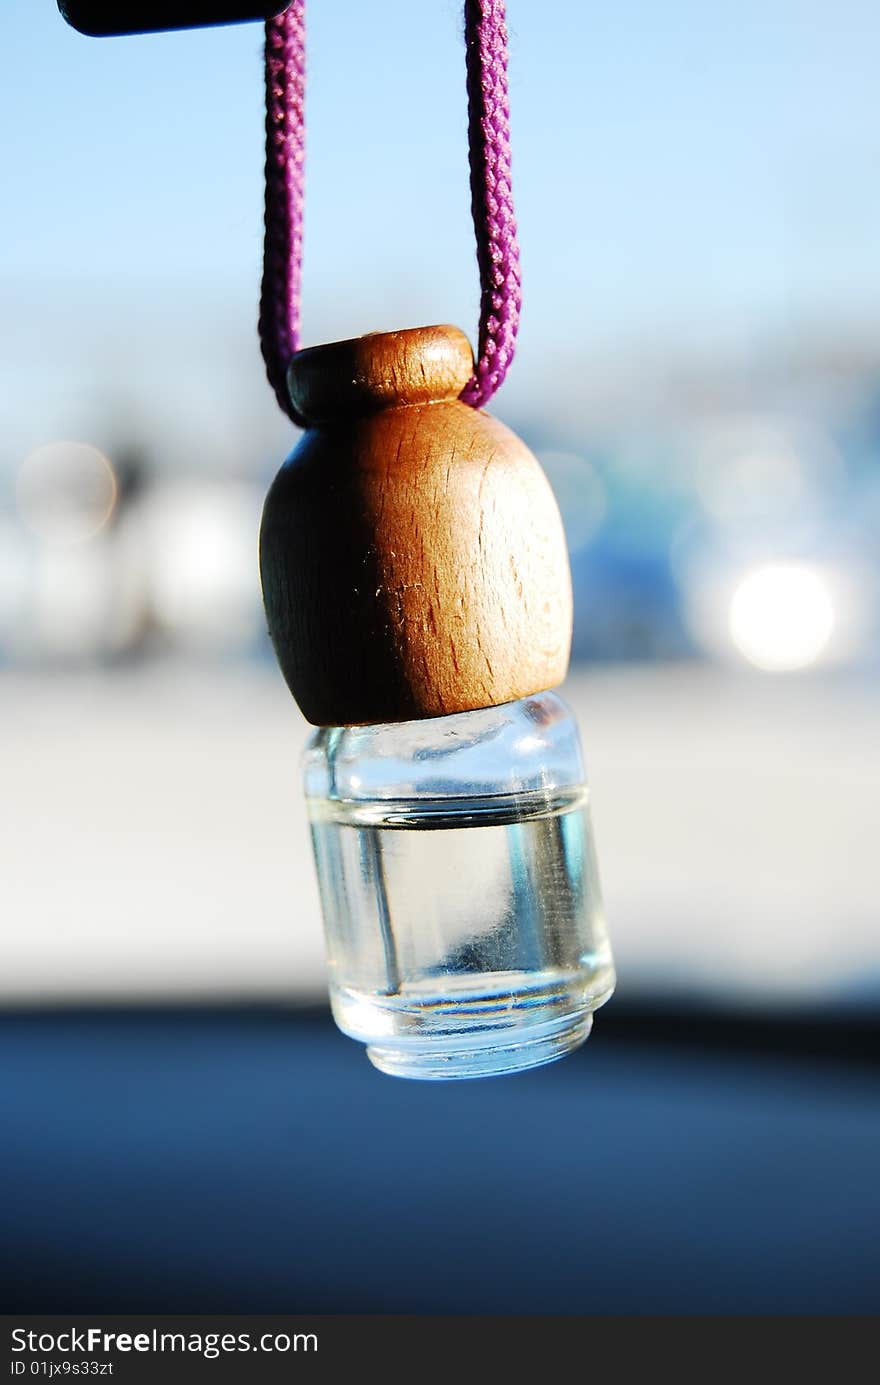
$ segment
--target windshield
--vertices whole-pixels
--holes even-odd
[[[578,5],[561,6],[572,49],[550,52],[553,28],[520,6],[513,97],[514,178],[524,261],[524,317],[518,358],[493,407],[542,460],[564,513],[576,601],[572,671],[562,693],[577,714],[591,781],[595,835],[622,995],[656,999],[686,991],[706,1002],[875,1008],[880,1004],[876,845],[880,724],[877,530],[880,522],[880,197],[875,59],[880,20],[871,6],[818,7],[800,24],[796,8],[745,0],[729,33],[709,7],[683,2],[628,19],[603,11],[600,43]],[[5,830],[0,838],[1,999],[324,996],[323,942],[297,763],[309,730],[283,686],[266,639],[255,554],[260,511],[269,480],[297,439],[264,380],[255,329],[262,235],[262,93],[258,30],[248,27],[95,42],[68,29],[50,4],[11,3],[2,14],[0,117],[4,130],[0,481],[0,696]],[[469,215],[461,60],[447,7],[390,2],[380,36],[369,6],[346,6],[344,44],[331,6],[313,5],[304,294],[306,342],[448,320],[472,333],[479,303]],[[409,102],[424,112],[417,122],[395,119]]]

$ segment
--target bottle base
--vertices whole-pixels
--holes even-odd
[[[331,1001],[335,1020],[343,1032],[367,1045],[368,1057],[377,1068],[388,1074],[422,1080],[448,1080],[508,1074],[550,1063],[579,1047],[590,1034],[593,1013],[610,997],[616,980],[610,959],[605,953],[577,971],[507,972],[446,976],[440,989],[435,978],[425,978],[392,994],[371,994],[331,985]]]
[[[443,1081],[481,1078],[513,1074],[545,1065],[579,1048],[589,1036],[592,1026],[592,1013],[552,1020],[543,1025],[536,1025],[514,1037],[491,1031],[483,1035],[471,1033],[466,1038],[444,1040],[435,1036],[422,1040],[412,1039],[400,1044],[369,1044],[366,1053],[373,1065],[385,1074],[410,1079]]]

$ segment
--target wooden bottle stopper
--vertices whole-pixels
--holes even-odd
[[[438,326],[369,336],[301,351],[287,374],[291,399],[307,426],[298,446],[275,478],[264,507],[260,545],[261,576],[270,634],[284,677],[307,719],[317,726],[379,723],[440,716],[507,702],[557,686],[566,675],[571,639],[571,582],[563,529],[552,491],[534,455],[499,421],[460,402],[458,396],[474,370],[468,339],[454,327]]]

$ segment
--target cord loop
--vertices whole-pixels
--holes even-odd
[[[470,406],[481,407],[488,403],[503,381],[514,355],[521,302],[520,266],[512,192],[507,69],[507,35],[504,0],[465,0],[464,17],[469,124],[468,132],[472,215],[475,230],[481,299],[476,370],[459,397]],[[266,23],[265,68],[266,96],[266,172],[264,261],[259,320],[261,347],[269,380],[281,407],[295,423],[302,423],[289,397],[286,380],[289,363],[300,347],[300,312],[305,143],[305,0],[294,0],[285,11]]]

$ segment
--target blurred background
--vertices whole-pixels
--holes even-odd
[[[49,0],[8,0],[0,17],[0,118],[4,130],[0,275],[0,995],[6,1094],[5,1230],[7,1308],[211,1311],[860,1311],[880,1307],[873,1172],[880,1147],[876,1078],[880,1006],[877,852],[880,745],[880,109],[875,94],[880,15],[866,0],[589,5],[509,0],[514,181],[523,255],[524,309],[518,360],[493,406],[545,462],[564,514],[575,583],[574,664],[565,692],[581,721],[619,990],[582,1054],[540,1074],[431,1090],[380,1078],[326,1020],[321,928],[297,767],[308,729],[284,687],[266,639],[255,555],[261,500],[296,436],[263,379],[255,326],[262,237],[262,82],[260,26],[97,42],[72,32]],[[460,3],[310,3],[304,330],[306,342],[444,320],[474,331],[479,301],[469,210]]]

